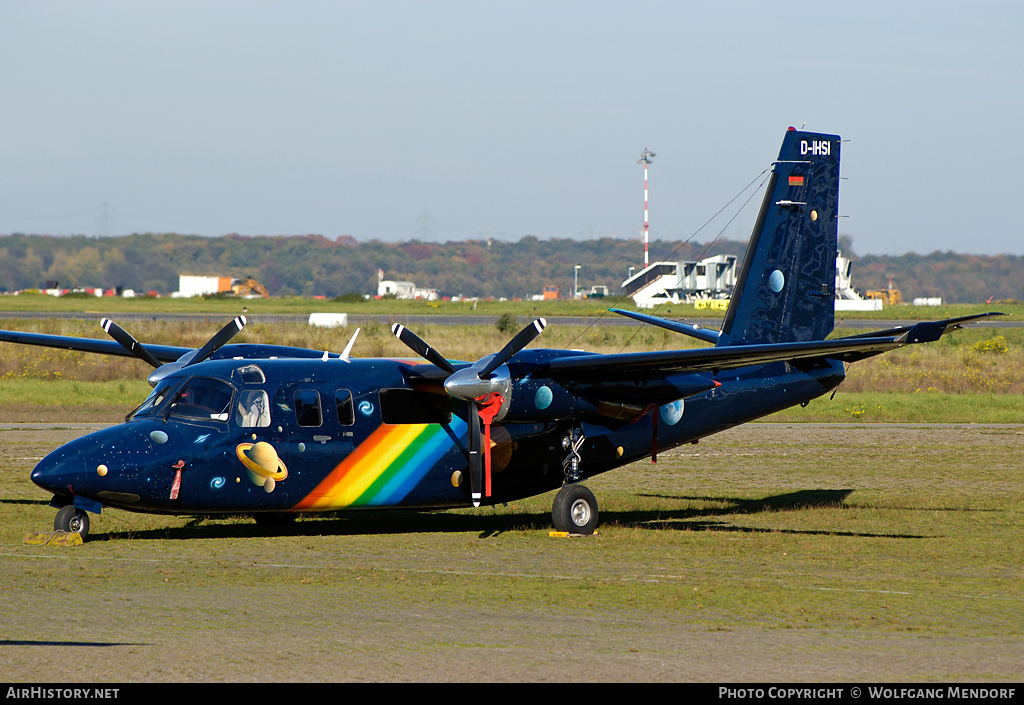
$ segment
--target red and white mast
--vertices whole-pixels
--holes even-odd
[[[640,158],[637,163],[643,165],[644,169],[644,244],[645,248],[644,257],[644,268],[646,269],[649,265],[649,251],[648,244],[649,240],[648,231],[649,226],[648,217],[648,177],[647,168],[655,154],[645,148]]]

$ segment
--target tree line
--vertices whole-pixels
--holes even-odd
[[[419,287],[437,289],[442,296],[527,298],[540,293],[545,285],[558,285],[563,297],[570,294],[576,272],[581,287],[603,285],[616,294],[631,270],[638,271],[643,267],[643,244],[637,240],[608,238],[580,240],[526,236],[516,241],[472,240],[438,243],[413,240],[403,242],[359,241],[346,234],[333,239],[319,235],[206,237],[174,234],[136,234],[118,237],[54,236],[15,234],[0,237],[0,291],[7,292],[42,287],[48,282],[58,281],[61,288],[125,288],[165,295],[178,290],[178,275],[215,275],[257,279],[275,296],[325,296],[331,298],[348,293],[375,294],[379,269],[386,279],[412,281]],[[841,235],[840,250],[853,261],[853,285],[861,291],[888,287],[890,277],[906,301],[917,296],[940,297],[951,304],[1004,299],[1024,299],[1024,258],[1010,255],[982,256],[940,252],[896,256],[854,255],[851,238]],[[719,254],[744,255],[747,243],[729,240],[707,243],[655,240],[650,243],[650,261],[694,260]]]

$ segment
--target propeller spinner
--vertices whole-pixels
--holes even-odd
[[[470,366],[457,370],[439,353],[406,327],[396,323],[391,327],[395,336],[419,355],[439,368],[449,373],[444,382],[444,388],[449,395],[466,402],[474,408],[467,414],[468,432],[468,450],[472,500],[474,506],[479,506],[483,496],[490,496],[491,457],[490,452],[490,424],[511,392],[512,379],[507,375],[493,375],[495,371],[536,338],[546,327],[546,319],[538,318],[512,338],[499,352],[482,358]],[[484,440],[482,450],[480,428],[482,421],[484,428]]]

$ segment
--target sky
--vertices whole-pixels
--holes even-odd
[[[0,233],[103,236],[145,232],[215,235],[319,235],[383,241],[611,237],[634,239],[641,254],[644,217],[643,149],[656,153],[647,173],[651,261],[666,257],[679,241],[748,238],[761,196],[750,188],[772,163],[788,125],[842,136],[839,234],[850,235],[856,255],[917,253],[1024,254],[1016,167],[1024,163],[1020,124],[1024,109],[1024,4],[1016,1],[843,2],[457,1],[100,1],[0,0]],[[708,226],[704,224],[731,201],[733,206]]]

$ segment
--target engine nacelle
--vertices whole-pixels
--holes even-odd
[[[567,389],[554,380],[528,377],[511,382],[511,391],[495,420],[510,422],[528,422],[549,421],[561,419],[630,421],[650,410],[651,406],[662,406],[715,388],[718,384],[708,376],[695,374],[681,374],[654,384],[647,384],[641,381],[624,383],[618,388],[606,384],[592,389],[585,384],[574,384],[572,389]]]

